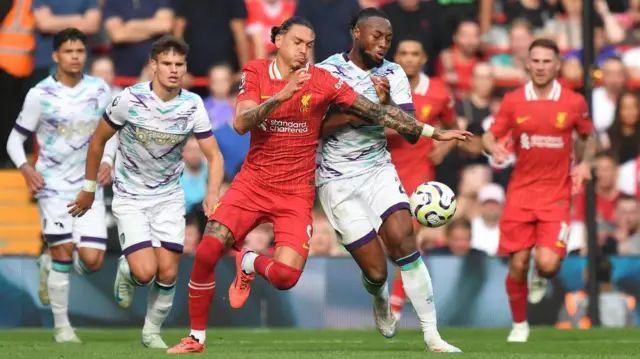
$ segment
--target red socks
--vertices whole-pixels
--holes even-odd
[[[254,264],[255,271],[263,277],[277,289],[282,290],[288,290],[295,286],[299,279],[302,273],[302,271],[289,266],[275,260],[270,257],[262,255],[256,257]]]
[[[513,322],[515,323],[519,323],[527,321],[527,307],[528,285],[526,280],[520,281],[513,278],[509,275],[507,275],[506,282],[506,289],[512,314]]]
[[[215,286],[215,277],[214,270],[217,263],[224,254],[224,247],[222,243],[213,237],[205,234],[197,249],[194,263],[188,288],[189,299],[188,299],[191,324],[191,329],[196,330],[206,330],[210,307],[214,296]]]
[[[394,313],[397,312],[401,312],[405,302],[406,302],[406,296],[403,285],[402,277],[399,271],[397,271],[396,275],[393,282],[390,299],[391,305],[391,309]]]

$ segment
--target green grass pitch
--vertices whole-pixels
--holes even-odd
[[[377,358],[400,359],[455,355],[467,358],[538,358],[542,359],[561,358],[638,358],[640,354],[640,330],[609,330],[603,329],[558,331],[550,328],[535,328],[529,342],[524,344],[509,344],[505,342],[508,330],[504,329],[446,329],[442,331],[443,337],[463,350],[462,354],[425,353],[421,332],[417,331],[401,330],[393,340],[385,339],[374,330],[359,331],[315,330],[209,330],[207,340],[207,352],[196,356],[227,359],[242,358],[304,359],[308,358],[371,359]],[[49,359],[132,358],[136,359],[165,358],[169,355],[160,350],[143,349],[140,344],[140,331],[131,329],[113,330],[89,330],[77,331],[84,344],[57,344],[52,341],[51,330],[0,330],[0,358],[15,359]],[[163,337],[169,345],[177,343],[187,330],[166,330]]]

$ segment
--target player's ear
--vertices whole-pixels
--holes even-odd
[[[421,58],[420,62],[423,67],[427,62],[428,62],[429,58],[427,54],[423,52]]]
[[[352,31],[352,35],[354,39],[355,40],[359,40],[359,39],[361,35],[360,29],[356,26],[357,27],[354,27]]]
[[[57,64],[59,64],[59,56],[58,51],[53,51],[52,53],[52,57],[53,61]]]
[[[283,38],[283,34],[277,34],[275,38],[275,44],[277,49],[280,49],[282,45]]]
[[[157,61],[155,59],[151,58],[149,61],[149,63],[151,70],[155,73],[157,69]]]

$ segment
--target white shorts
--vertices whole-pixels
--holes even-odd
[[[66,205],[71,201],[55,198],[41,198],[38,202],[42,230],[45,240],[50,247],[73,242],[78,248],[82,247],[99,249],[104,251],[106,249],[107,233],[105,204],[101,201],[95,201],[90,209],[81,217],[74,218],[68,213],[69,209]]]
[[[377,232],[384,221],[393,213],[402,209],[410,209],[408,197],[400,182],[394,166],[390,164],[381,167],[369,173],[355,177],[332,181],[319,187],[319,199],[331,225],[340,233],[342,243],[347,250],[353,250],[371,241],[377,236]]]
[[[182,194],[148,199],[135,198],[131,199],[115,196],[112,202],[112,212],[116,220],[122,252],[126,256],[138,250],[151,247],[162,247],[171,251],[182,253],[185,239],[185,200]]]

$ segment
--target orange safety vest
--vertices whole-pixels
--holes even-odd
[[[0,25],[0,67],[8,73],[16,77],[25,77],[30,75],[33,71],[34,61],[33,52],[35,48],[35,38],[34,34],[35,24],[35,18],[32,11],[32,0],[14,0],[12,9],[8,13]]]

